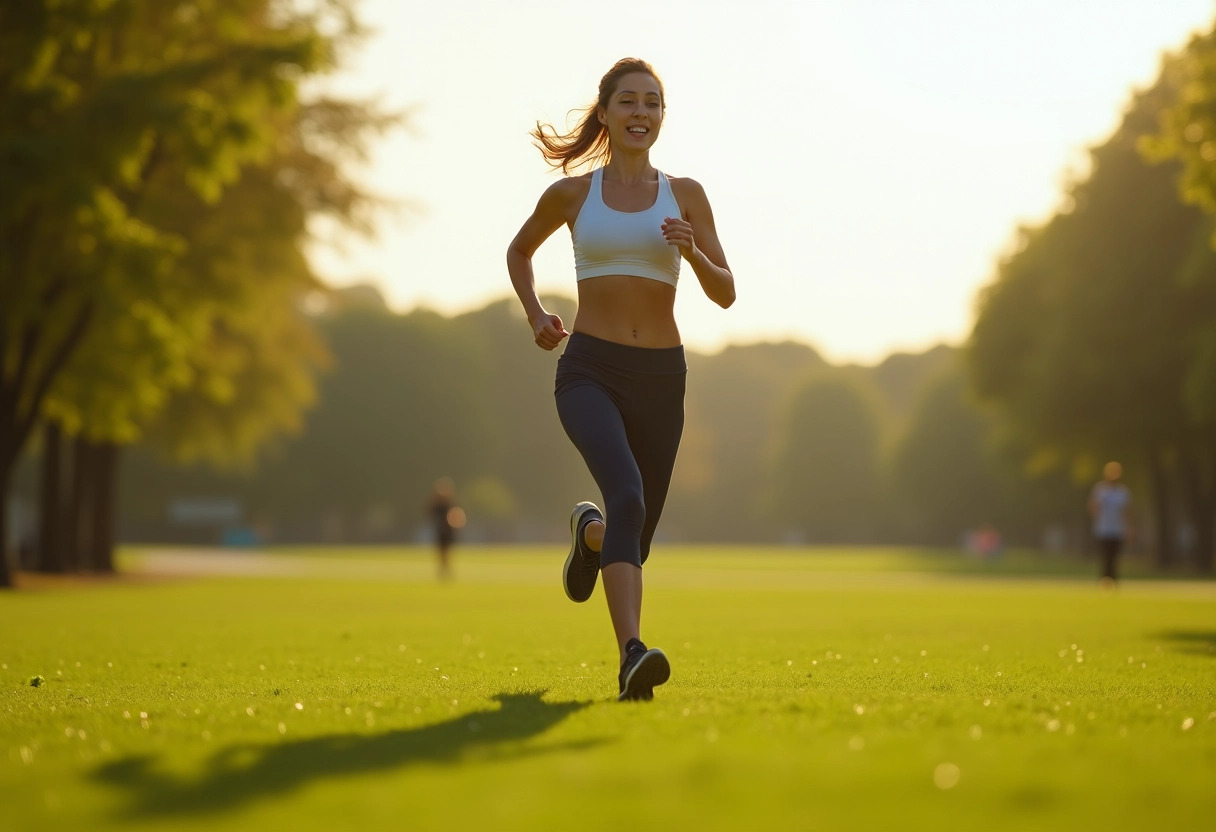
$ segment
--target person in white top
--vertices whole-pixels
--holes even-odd
[[[1124,544],[1132,530],[1130,519],[1131,492],[1122,481],[1122,468],[1120,463],[1112,461],[1103,466],[1104,478],[1092,487],[1088,503],[1094,537],[1098,543],[1102,560],[1102,581],[1106,584],[1112,584],[1117,580],[1116,565]]]
[[[705,295],[724,309],[735,301],[735,282],[718,239],[710,203],[701,185],[692,179],[665,175],[652,165],[649,155],[665,120],[665,91],[653,67],[637,58],[618,61],[600,81],[598,97],[568,135],[539,124],[532,134],[547,162],[567,173],[583,165],[601,165],[588,174],[565,176],[548,188],[507,249],[507,269],[538,346],[550,351],[569,338],[558,365],[554,395],[560,420],[602,493],[604,511],[589,501],[578,502],[570,517],[572,543],[563,571],[563,587],[570,600],[587,601],[601,572],[620,657],[619,700],[648,700],[671,673],[666,655],[640,641],[642,571],[666,497],[683,428],[686,361],[673,314],[681,259],[690,266]],[[571,230],[576,266],[578,313],[569,333],[560,318],[544,309],[535,290],[532,257],[537,248],[564,224]]]

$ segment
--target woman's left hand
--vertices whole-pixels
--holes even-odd
[[[690,223],[679,217],[667,217],[661,227],[664,237],[670,245],[674,245],[678,247],[682,256],[687,260],[692,261],[697,251],[693,229]]]

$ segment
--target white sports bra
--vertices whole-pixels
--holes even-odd
[[[656,280],[675,286],[678,281],[681,257],[678,247],[668,243],[662,233],[661,227],[665,218],[682,216],[667,177],[658,171],[659,188],[657,199],[650,208],[637,212],[620,212],[606,206],[602,197],[603,167],[592,172],[590,190],[573,226],[572,235],[577,281],[607,275],[627,275]]]

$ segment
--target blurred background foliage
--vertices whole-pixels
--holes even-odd
[[[318,217],[365,231],[379,202],[343,172],[395,118],[367,103],[305,96],[305,82],[334,68],[361,35],[352,2],[33,0],[0,5],[0,493],[1,583],[9,584],[16,564],[51,571],[111,569],[113,539],[168,542],[398,542],[422,539],[426,498],[437,477],[452,476],[469,517],[466,539],[506,541],[558,540],[572,501],[599,496],[558,422],[551,398],[556,355],[536,350],[513,298],[452,318],[424,310],[394,314],[370,286],[328,290],[310,268],[304,250]],[[757,343],[689,356],[688,423],[661,533],[669,540],[957,545],[968,531],[996,530],[1005,543],[1079,551],[1086,547],[1085,494],[1107,459],[1122,460],[1137,501],[1138,543],[1162,567],[1212,571],[1216,534],[1216,35],[1205,34],[1165,60],[1157,83],[1135,95],[1116,134],[1091,151],[1091,167],[1067,187],[1059,211],[1040,226],[1021,228],[977,302],[974,330],[967,344],[890,357],[876,366],[832,366],[805,343]],[[549,297],[550,309],[572,321],[573,301]]]

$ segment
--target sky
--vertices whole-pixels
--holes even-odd
[[[665,83],[668,115],[650,161],[670,175],[693,177],[705,188],[736,283],[737,302],[724,311],[707,299],[685,264],[675,311],[685,345],[709,353],[729,344],[791,339],[810,344],[833,362],[875,363],[893,352],[914,352],[967,339],[979,290],[991,281],[1019,226],[1044,222],[1060,203],[1066,181],[1086,171],[1087,149],[1110,137],[1133,93],[1156,79],[1164,55],[1216,20],[1214,0],[748,0],[654,0],[635,4],[561,0],[449,0],[424,3],[361,0],[359,17],[373,32],[323,86],[330,92],[365,99],[408,114],[405,124],[374,141],[370,160],[351,174],[398,207],[380,213],[376,235],[313,248],[311,261],[332,286],[372,282],[398,312],[423,307],[453,315],[514,294],[505,267],[505,249],[557,173],[551,171],[527,135],[538,120],[565,129],[570,112],[593,103],[600,78],[619,57],[634,56],[650,61]],[[533,257],[538,291],[576,297],[570,234],[562,227]],[[521,338],[531,338],[521,313]]]

